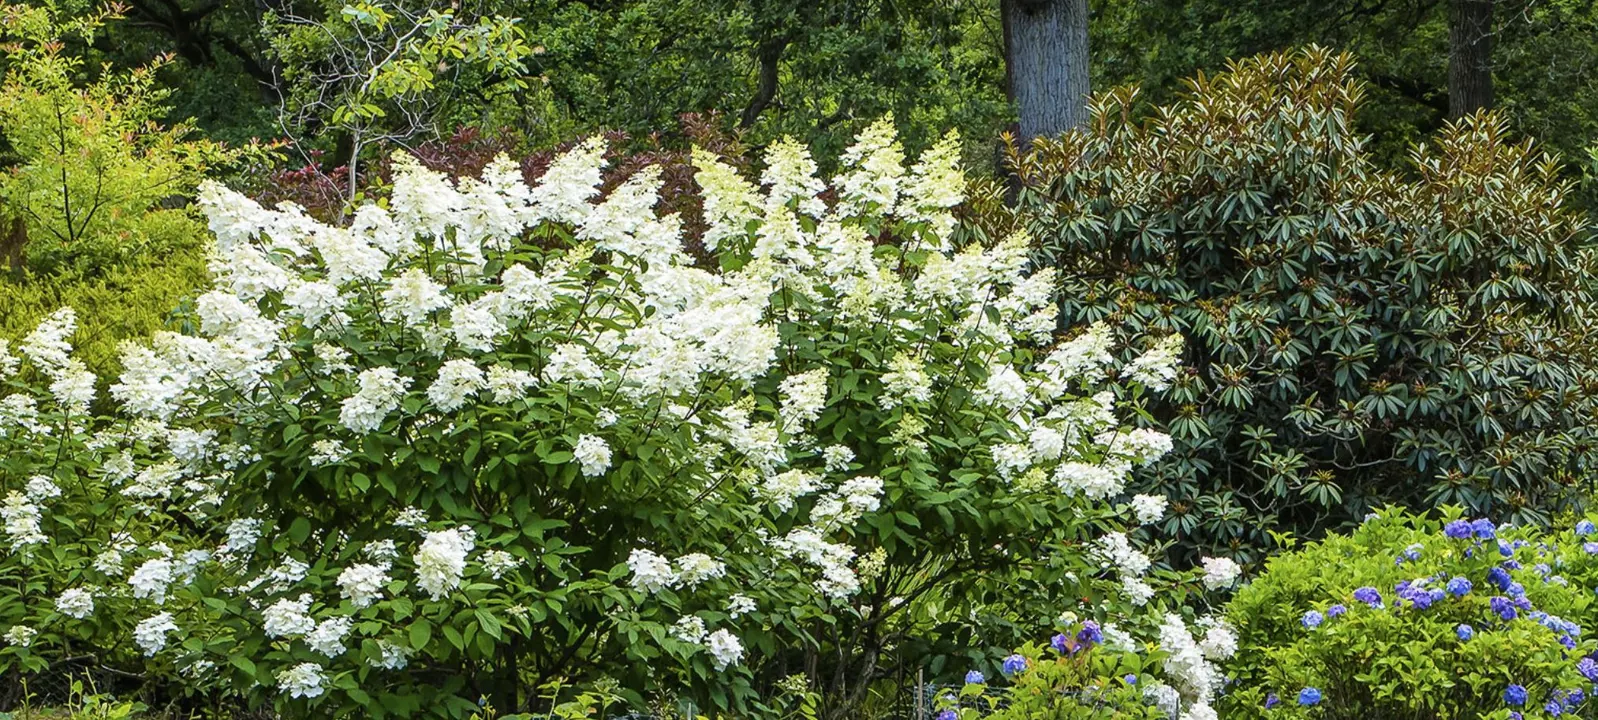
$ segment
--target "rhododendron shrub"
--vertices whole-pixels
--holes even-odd
[[[858,686],[823,685],[822,671],[848,667],[867,683],[887,637],[938,614],[977,572],[1011,563],[1093,599],[1096,623],[1156,643],[1173,617],[1155,587],[1198,584],[1172,572],[1154,576],[1130,526],[1157,521],[1163,499],[1121,497],[1127,474],[1170,449],[1166,435],[1124,428],[1120,400],[1167,373],[1170,353],[1117,367],[1102,326],[1055,338],[1052,271],[1029,272],[1024,236],[984,246],[961,243],[951,210],[964,196],[953,137],[909,164],[885,121],[865,131],[829,187],[802,146],[774,144],[757,183],[704,152],[695,155],[712,267],[684,254],[678,216],[656,212],[659,172],[646,166],[604,197],[598,191],[604,147],[593,139],[562,155],[532,187],[508,161],[457,183],[399,156],[389,204],[360,207],[346,226],[323,225],[289,204],[270,210],[220,186],[205,187],[200,199],[214,233],[213,286],[183,311],[184,328],[123,347],[124,371],[107,385],[118,414],[94,420],[83,414],[96,384],[70,356],[71,312],[64,309],[1,364],[13,392],[0,401],[5,534],[0,625],[14,628],[0,662],[33,669],[77,653],[205,693],[230,695],[292,715],[472,715],[484,699],[500,712],[538,710],[548,683],[580,686],[603,677],[629,703],[682,694],[712,707],[747,708],[796,655],[828,658],[811,681],[847,702]],[[1198,674],[1181,685],[1201,705],[1213,688]]]

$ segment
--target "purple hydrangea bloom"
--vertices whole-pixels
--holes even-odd
[[[1527,700],[1528,696],[1526,688],[1517,684],[1511,684],[1505,690],[1503,695],[1505,703],[1511,706],[1523,706]]]
[[[1474,535],[1479,538],[1486,539],[1494,538],[1496,535],[1496,526],[1489,520],[1484,518],[1472,521],[1472,530]]]
[[[1462,519],[1449,522],[1445,524],[1444,529],[1445,535],[1452,539],[1469,539],[1472,534],[1471,522]]]
[[[1018,654],[1013,654],[1005,658],[1001,666],[1001,671],[1006,675],[1013,675],[1025,670],[1028,666],[1028,662],[1026,658]]]
[[[1584,542],[1582,546],[1584,551],[1589,554],[1598,554],[1598,542]]]
[[[1493,596],[1489,602],[1492,611],[1505,621],[1514,620],[1518,615],[1517,609],[1509,599],[1501,596]]]
[[[975,670],[971,670],[966,675],[964,679],[966,684],[984,684],[986,681],[985,675],[979,671]]]
[[[1072,651],[1069,645],[1067,636],[1062,633],[1054,635],[1051,641],[1051,647],[1057,652],[1061,654],[1066,654]]]
[[[1103,635],[1100,626],[1096,621],[1089,620],[1084,622],[1081,630],[1077,633],[1076,638],[1079,643],[1086,646],[1096,645],[1103,642]]]
[[[1545,711],[1552,717],[1558,717],[1563,714],[1564,709],[1562,703],[1554,699],[1550,699],[1544,706]]]
[[[1334,604],[1328,608],[1325,615],[1329,618],[1336,618],[1341,616],[1346,613],[1347,609],[1343,604]]]
[[[1373,608],[1379,609],[1383,607],[1383,603],[1382,596],[1376,588],[1372,587],[1362,587],[1357,589],[1353,593],[1354,599],[1363,603]]]
[[[1521,595],[1512,599],[1512,602],[1515,607],[1521,610],[1531,610],[1533,606],[1530,600],[1525,595]]]
[[[1319,612],[1311,609],[1302,616],[1301,623],[1305,628],[1312,629],[1318,628],[1322,623],[1324,619],[1323,615]]]
[[[1455,577],[1450,579],[1446,586],[1448,593],[1458,596],[1463,596],[1468,594],[1473,589],[1473,585],[1467,578],[1461,577]]]
[[[1521,563],[1515,560],[1511,559],[1503,562],[1502,565],[1506,570],[1518,570],[1523,567]]]
[[[936,714],[936,720],[958,720],[958,714],[953,709],[945,709]]]
[[[1578,688],[1570,690],[1566,698],[1566,703],[1567,707],[1572,707],[1577,706],[1584,702],[1585,698],[1585,694],[1582,689]]]
[[[1580,674],[1589,681],[1598,682],[1598,662],[1590,657],[1584,657],[1578,662],[1577,669]]]
[[[1467,624],[1461,624],[1456,627],[1456,636],[1462,642],[1471,640],[1473,638],[1474,632],[1473,628]]]
[[[1264,708],[1269,709],[1274,708],[1280,703],[1280,699],[1278,695],[1274,693],[1267,694],[1264,704]]]
[[[1500,567],[1493,567],[1488,574],[1488,581],[1500,590],[1504,590],[1513,582],[1507,570]]]

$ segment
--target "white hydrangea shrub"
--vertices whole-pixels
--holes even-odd
[[[1176,352],[1114,368],[1102,326],[1056,336],[1052,270],[1031,271],[1023,235],[983,244],[959,237],[953,211],[965,189],[952,136],[908,166],[890,123],[878,122],[845,157],[830,205],[809,153],[793,141],[773,144],[758,185],[705,152],[696,152],[711,262],[687,254],[679,217],[656,213],[659,171],[645,169],[602,198],[603,144],[580,143],[530,188],[503,158],[477,178],[452,181],[400,155],[390,202],[360,207],[349,226],[325,226],[290,204],[271,210],[216,184],[199,198],[215,235],[212,288],[193,300],[188,329],[125,344],[120,377],[107,379],[111,416],[89,418],[95,383],[71,355],[72,311],[56,313],[12,352],[0,344],[4,569],[45,579],[0,593],[0,624],[29,629],[0,659],[33,668],[88,631],[111,660],[186,673],[190,683],[313,716],[353,707],[393,714],[471,715],[479,696],[510,697],[586,663],[640,690],[727,684],[724,703],[747,702],[764,647],[795,647],[820,624],[893,626],[949,579],[934,564],[977,567],[1028,553],[1065,557],[1063,576],[1106,597],[1099,620],[1157,643],[1169,608],[1155,601],[1149,562],[1129,536],[1091,528],[1148,524],[1164,502],[1123,496],[1127,474],[1170,450],[1167,436],[1123,426],[1116,381],[1167,382]]]

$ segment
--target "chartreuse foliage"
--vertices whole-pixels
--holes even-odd
[[[206,185],[200,199],[215,236],[211,288],[188,305],[174,331],[125,344],[106,417],[90,416],[96,380],[70,352],[78,315],[62,308],[0,358],[0,485],[6,549],[0,560],[0,670],[38,670],[71,655],[146,677],[166,691],[269,707],[286,717],[473,717],[484,699],[499,713],[544,713],[584,699],[670,709],[677,698],[733,715],[809,705],[818,691],[842,709],[865,694],[881,656],[925,631],[972,586],[1014,575],[1096,599],[1089,617],[1122,646],[1183,638],[1182,663],[1149,668],[1197,708],[1211,698],[1213,672],[1174,612],[1192,573],[1155,572],[1131,529],[1163,515],[1163,497],[1123,498],[1130,471],[1170,449],[1166,435],[1128,426],[1119,397],[1140,397],[1175,374],[1170,346],[1118,368],[1103,325],[1056,338],[1051,271],[1029,272],[1024,235],[984,244],[960,241],[951,212],[966,192],[952,136],[909,165],[889,123],[877,122],[856,141],[829,187],[798,143],[773,145],[758,185],[706,151],[693,155],[706,223],[702,258],[687,254],[677,216],[656,214],[660,170],[645,166],[599,201],[605,145],[592,138],[555,160],[533,186],[505,159],[458,183],[399,156],[389,204],[360,206],[349,224],[325,225],[291,205],[271,211],[220,185]]]
[[[1528,717],[1589,716],[1598,666],[1588,657],[1596,647],[1590,632],[1598,617],[1593,588],[1598,576],[1598,539],[1590,522],[1577,523],[1575,530],[1541,531],[1461,519],[1456,508],[1437,521],[1384,510],[1348,535],[1339,535],[1269,559],[1265,571],[1237,593],[1226,613],[1239,635],[1240,651],[1228,668],[1238,681],[1218,707],[1227,718],[1322,717],[1334,720],[1377,717],[1457,718],[1482,717],[1507,718],[1512,710]],[[1300,703],[1305,687],[1319,693],[1319,703]]]
[[[1489,114],[1466,118],[1414,150],[1406,173],[1378,169],[1349,122],[1364,96],[1349,57],[1309,50],[1245,60],[1191,83],[1185,96],[1144,122],[1132,119],[1133,91],[1114,91],[1097,100],[1092,127],[1056,141],[1042,140],[1012,159],[1021,184],[1012,210],[993,204],[983,216],[1003,233],[1018,224],[1037,238],[1038,256],[1063,270],[1059,300],[1069,322],[1105,321],[1128,337],[1180,333],[1185,339],[1184,370],[1162,398],[1148,406],[1177,442],[1173,458],[1147,473],[1146,489],[1172,497],[1175,510],[1163,525],[1188,545],[1257,559],[1273,530],[1311,533],[1344,525],[1389,502],[1421,507],[1453,503],[1509,520],[1542,521],[1554,510],[1577,502],[1594,465],[1595,377],[1591,351],[1589,236],[1566,201],[1556,166]]]
[[[127,72],[87,68],[75,46],[92,41],[114,15],[105,12],[75,17],[60,15],[54,5],[0,5],[0,65],[0,134],[6,142],[0,179],[0,296],[0,339],[18,340],[54,310],[68,304],[83,310],[80,358],[96,373],[114,373],[117,342],[157,330],[171,311],[203,281],[203,224],[184,205],[207,170],[241,155],[194,136],[189,122],[160,127],[168,91],[156,81],[166,57]]]

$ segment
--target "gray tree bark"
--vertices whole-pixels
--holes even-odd
[[[1023,141],[1042,136],[1056,136],[1072,128],[1085,125],[1088,119],[1086,103],[1090,88],[1088,65],[1088,0],[1000,0],[1004,28],[1007,84],[1010,97],[1017,107],[1020,137]]]
[[[1449,67],[1448,76],[1449,118],[1459,118],[1481,109],[1490,109],[1494,103],[1494,92],[1492,75],[1492,44],[1494,0],[1450,0],[1449,31]]]

